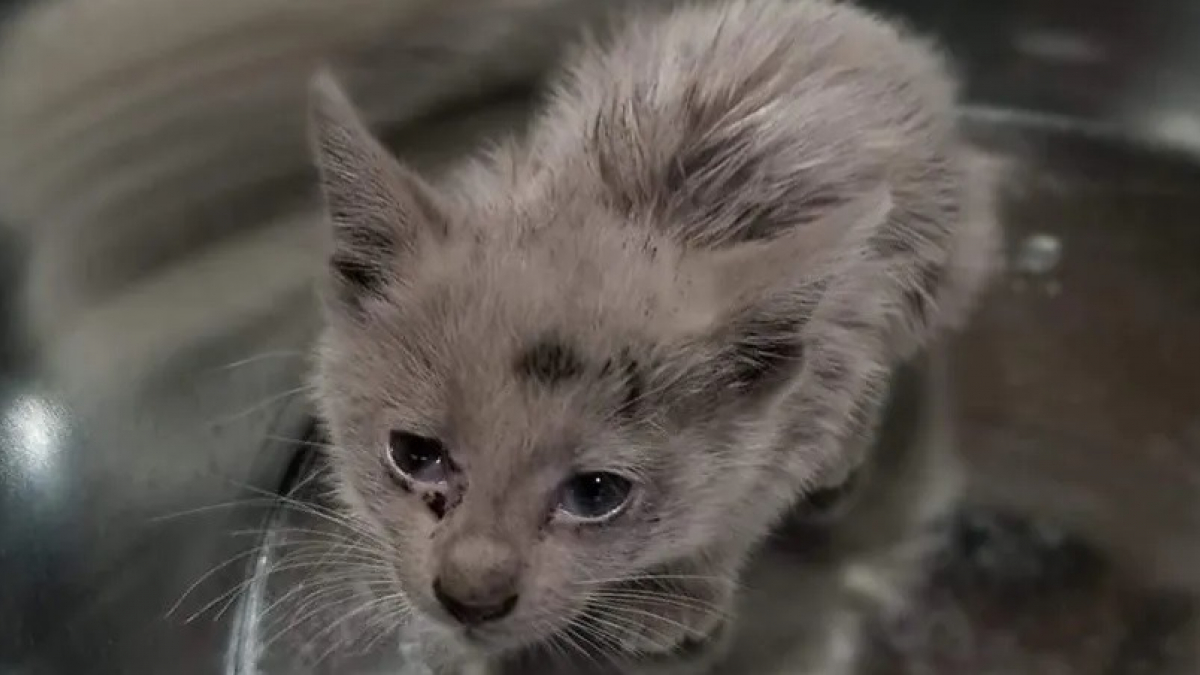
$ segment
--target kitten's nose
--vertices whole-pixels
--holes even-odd
[[[494,537],[474,535],[462,537],[449,542],[443,553],[440,572],[433,584],[433,593],[437,600],[454,619],[466,625],[476,625],[497,620],[511,613],[518,600],[518,585],[521,562],[513,545]]]
[[[434,582],[433,589],[436,598],[447,612],[456,620],[466,625],[473,626],[500,619],[509,614],[515,606],[518,599],[517,595],[512,595],[498,603],[481,605],[464,602],[447,593],[440,579]]]

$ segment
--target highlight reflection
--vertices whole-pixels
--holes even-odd
[[[27,393],[16,398],[4,415],[4,433],[12,439],[19,471],[25,473],[31,481],[42,484],[53,476],[63,428],[63,415],[57,406],[42,396]]]

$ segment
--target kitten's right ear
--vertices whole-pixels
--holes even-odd
[[[357,308],[369,298],[382,296],[390,285],[405,283],[404,269],[422,243],[443,238],[447,235],[447,220],[433,189],[410,170],[402,166],[372,134],[332,74],[323,68],[313,79],[310,88],[310,139],[320,177],[327,218],[332,230],[329,266],[337,299]]]

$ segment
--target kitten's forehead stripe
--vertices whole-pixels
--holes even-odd
[[[633,418],[642,402],[646,387],[642,366],[638,359],[634,357],[629,348],[624,348],[619,351],[617,355],[610,357],[604,361],[599,371],[600,378],[616,378],[622,387],[623,397],[621,404],[617,410],[620,416],[627,418]]]
[[[732,341],[732,351],[729,356],[731,380],[730,384],[739,389],[751,389],[782,369],[795,364],[803,357],[803,347],[799,335],[801,321],[788,317],[758,317],[742,325]]]
[[[335,229],[335,235],[341,244],[363,255],[378,254],[385,257],[395,254],[396,244],[395,238],[389,233],[375,229],[369,228],[340,226]],[[352,214],[337,216],[343,220],[351,218]]]
[[[519,355],[516,362],[516,371],[523,377],[547,385],[553,385],[578,378],[584,370],[583,360],[576,351],[559,339],[548,337],[539,340]]]
[[[633,417],[642,401],[645,386],[638,362],[626,354],[623,356],[624,364],[625,388],[625,398],[620,409],[620,414],[625,417]]]
[[[330,264],[340,281],[350,287],[342,293],[347,300],[353,300],[363,293],[379,294],[386,285],[387,278],[380,268],[353,257],[335,253],[330,259]]]

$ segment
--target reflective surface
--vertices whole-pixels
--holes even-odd
[[[979,498],[1041,512],[1086,531],[1152,579],[1200,589],[1200,381],[1200,358],[1195,349],[1200,332],[1200,230],[1195,228],[1200,170],[1189,155],[1147,151],[1130,144],[1051,134],[1039,129],[984,127],[979,135],[990,151],[1015,158],[1014,176],[1003,202],[1011,268],[958,348],[964,453],[975,463]]]
[[[1041,603],[1014,604],[1015,594],[960,582],[953,598],[933,594],[928,604],[957,616],[968,654],[933,655],[928,630],[881,637],[893,672],[974,672],[1191,673],[1189,648],[1197,644],[1191,595],[1200,589],[1200,230],[1200,172],[1193,154],[1200,144],[1200,4],[1188,0],[1008,2],[894,0],[874,3],[942,36],[968,76],[973,134],[984,154],[1013,166],[1003,205],[1013,264],[976,322],[954,349],[957,416],[974,499],[1065,527],[1085,538],[1105,561],[1096,578],[1078,572]],[[124,366],[101,385],[70,387],[47,380],[17,338],[21,322],[13,307],[4,304],[6,338],[0,341],[0,670],[22,674],[255,672],[258,665],[236,611],[219,612],[226,600],[242,601],[267,513],[259,491],[283,487],[306,425],[300,353],[312,336],[313,314],[303,276],[295,278],[295,293],[251,321],[212,328],[202,341],[184,341],[164,360]],[[3,246],[7,276],[19,273],[19,246]],[[112,349],[100,340],[89,346],[101,362]],[[925,658],[942,670],[904,670]],[[360,672],[380,672],[385,663],[364,663]]]
[[[224,374],[218,366],[234,360],[227,357],[198,366],[182,391],[107,391],[99,398],[50,390],[25,371],[6,381],[0,439],[0,573],[4,588],[0,601],[0,671],[22,673],[221,673],[229,630],[223,622],[187,620],[195,608],[184,590],[214,566],[255,545],[264,510],[258,491],[278,487],[293,449],[270,439],[287,431],[292,417],[282,405],[266,413],[223,422],[271,394],[294,387],[299,377],[294,361],[265,366],[249,377]],[[244,573],[240,559],[214,571],[204,602],[219,594],[211,590],[236,587]]]
[[[971,124],[980,150],[1009,164],[1010,174],[1001,203],[1009,250],[1009,268],[969,330],[955,344],[956,425],[969,476],[971,502],[1031,518],[1013,523],[1010,516],[986,516],[960,538],[957,559],[945,561],[917,609],[885,638],[883,673],[1200,673],[1200,435],[1200,358],[1193,348],[1200,336],[1200,231],[1195,227],[1200,169],[1188,155],[1034,126],[998,125],[990,115]]]

